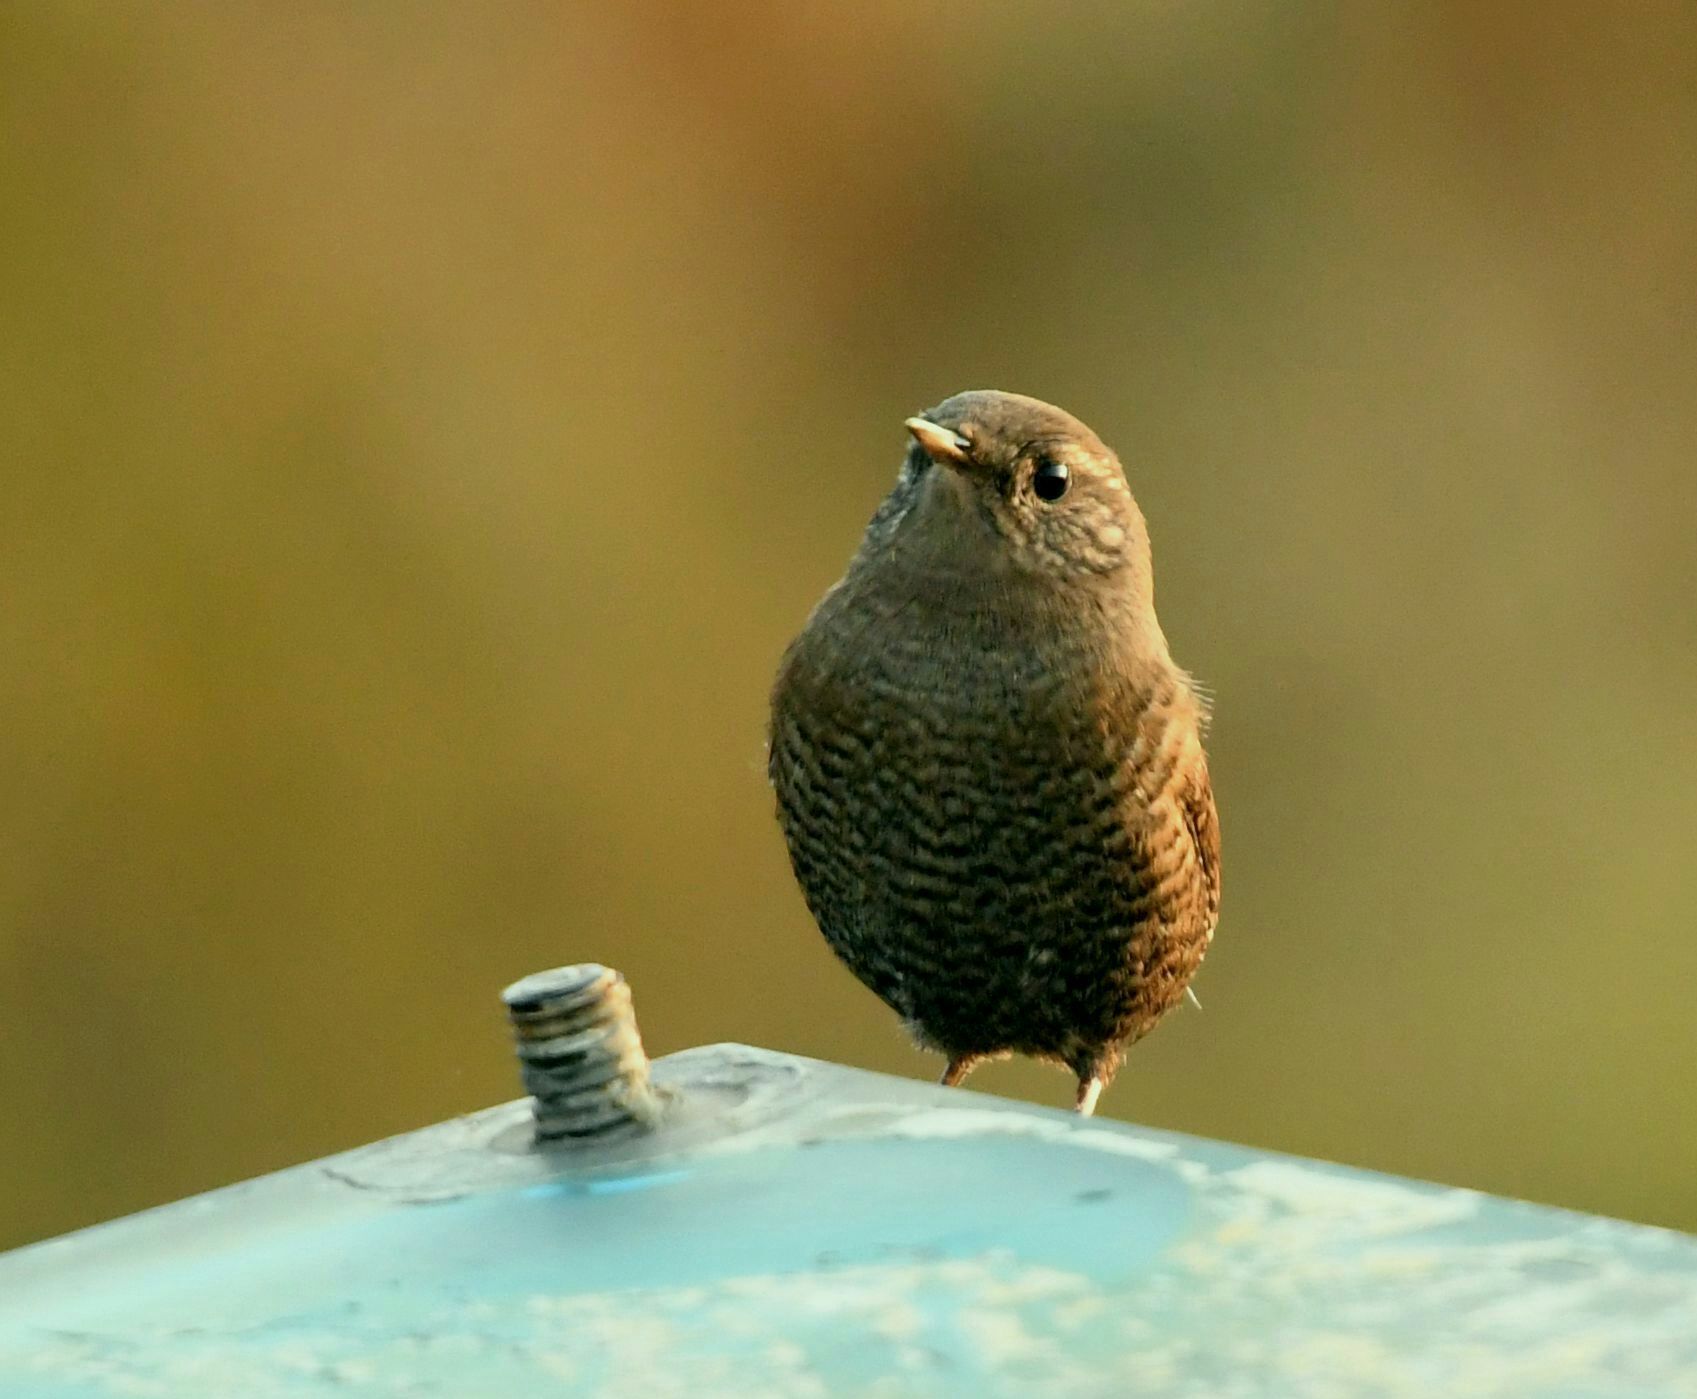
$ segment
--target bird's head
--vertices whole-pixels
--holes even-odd
[[[1148,593],[1150,567],[1147,529],[1118,460],[1090,428],[1059,408],[1026,396],[996,391],[961,392],[905,423],[913,439],[903,473],[911,485],[911,506],[901,523],[904,531],[930,537],[956,557],[978,553],[997,566],[1071,583],[1107,582],[1141,596]]]

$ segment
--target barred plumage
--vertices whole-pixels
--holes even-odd
[[[1219,905],[1218,829],[1201,735],[1205,710],[1186,674],[1172,663],[1153,611],[1146,530],[1115,458],[1085,426],[1051,406],[1011,394],[961,394],[910,425],[918,440],[844,579],[826,595],[784,658],[773,692],[769,771],[797,879],[827,941],[854,973],[903,1017],[921,1042],[950,1056],[953,1083],[978,1059],[1012,1052],[1058,1060],[1080,1078],[1080,1108],[1087,1111],[1123,1053],[1181,999],[1214,931]],[[1033,472],[1061,478],[1063,495],[1052,501],[1034,494]]]

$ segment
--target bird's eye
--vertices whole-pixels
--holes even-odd
[[[1046,457],[1038,461],[1032,476],[1032,489],[1040,500],[1052,503],[1065,495],[1070,485],[1070,472],[1065,464]]]

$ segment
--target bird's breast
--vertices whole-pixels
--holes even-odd
[[[1195,702],[1180,671],[1098,664],[1089,650],[986,641],[959,624],[940,628],[911,613],[905,626],[867,627],[864,614],[845,619],[823,606],[785,659],[774,694],[770,762],[781,824],[806,901],[829,942],[858,976],[936,1044],[961,1047],[987,1015],[1001,1025],[990,1041],[1067,1056],[1070,1044],[1134,1038],[1177,997],[1205,946],[1212,915],[1200,850],[1185,816],[1185,792],[1202,766]]]
[[[1146,721],[1162,687],[1153,679],[1141,683],[1097,665],[1089,648],[1021,644],[969,619],[912,614],[879,627],[839,625],[828,615],[815,621],[786,659],[774,697],[771,768],[787,835],[802,848],[799,873],[831,867],[829,893],[864,903],[892,900],[958,915],[968,906],[987,916],[1086,902],[1129,858],[1133,835],[1176,754],[1162,755],[1172,735]]]

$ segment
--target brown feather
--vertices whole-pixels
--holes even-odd
[[[773,691],[769,770],[796,877],[825,938],[850,969],[907,1021],[918,1039],[961,1065],[1012,1052],[1060,1061],[1084,1079],[1111,1077],[1122,1053],[1180,1000],[1212,937],[1220,903],[1219,829],[1201,740],[1204,708],[1187,675],[1170,661],[1151,603],[1146,536],[1116,459],[1080,424],[1048,406],[1010,396],[963,395],[926,416],[970,437],[983,476],[963,486],[912,455],[844,580],[827,594],[783,659]],[[999,519],[1014,509],[1033,442],[1074,454],[1075,511]]]

